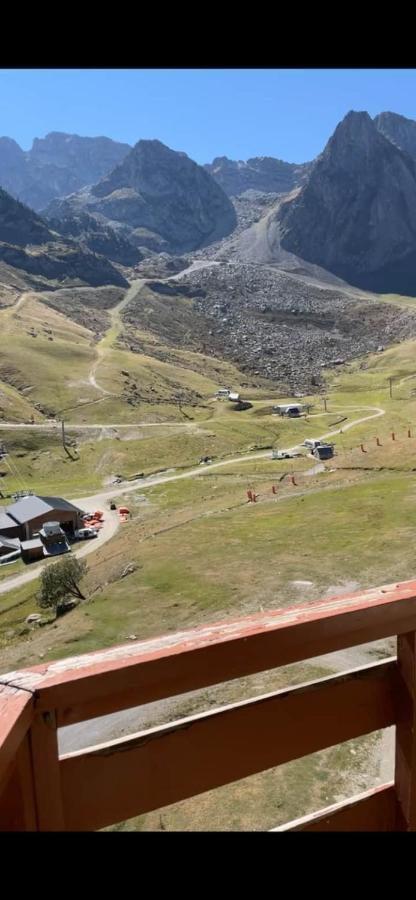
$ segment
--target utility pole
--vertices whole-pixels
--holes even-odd
[[[61,422],[62,428],[62,441],[64,449],[66,448],[65,429],[64,421],[63,418]]]
[[[391,399],[392,397],[392,390],[393,376],[391,376],[388,378],[389,384],[389,393]]]
[[[325,398],[323,398],[324,407],[325,413],[327,410],[327,399]]]

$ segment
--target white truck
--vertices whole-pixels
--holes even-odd
[[[273,449],[272,452],[272,459],[291,459],[295,457],[297,455],[287,450],[281,450]]]
[[[75,537],[79,540],[91,539],[92,538],[97,537],[98,533],[97,529],[93,527],[89,526],[90,527],[85,527],[78,529],[75,533]]]

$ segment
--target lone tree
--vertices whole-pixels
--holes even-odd
[[[43,571],[41,575],[41,589],[38,600],[40,607],[45,608],[55,608],[57,616],[65,608],[65,601],[70,597],[74,597],[80,600],[86,599],[79,587],[79,583],[87,570],[86,563],[78,561],[75,557],[67,557],[56,563],[47,567]]]

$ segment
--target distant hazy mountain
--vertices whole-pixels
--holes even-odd
[[[201,247],[230,233],[235,227],[236,217],[233,205],[222,189],[205,169],[194,162],[184,153],[173,151],[158,140],[141,140],[112,172],[92,187],[86,188],[61,201],[54,200],[46,210],[46,216],[60,219],[86,212],[117,229],[122,227],[136,247],[142,246],[152,250],[180,253]]]
[[[338,275],[353,284],[375,291],[409,293],[416,293],[416,163],[380,132],[380,117],[375,124],[366,112],[350,112],[338,126],[312,169],[308,181],[295,197],[281,204],[276,216],[279,235],[275,240],[283,248]]]
[[[38,211],[44,208],[56,197],[62,197],[100,179],[122,161],[131,148],[126,144],[119,143],[105,137],[89,138],[57,132],[52,132],[42,139],[35,138],[31,150],[25,153],[15,141],[7,137],[0,138],[0,185],[13,196]]]
[[[211,164],[205,164],[205,168],[229,196],[237,196],[248,190],[253,190],[270,193],[286,193],[305,182],[311,167],[312,163],[298,164],[293,164],[271,157],[257,157],[242,161],[230,160],[225,156],[215,158]]]

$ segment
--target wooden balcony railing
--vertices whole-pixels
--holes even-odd
[[[37,666],[0,676],[0,830],[96,830],[371,732],[396,724],[395,781],[275,830],[416,830],[416,582],[406,582],[283,610],[272,611]],[[84,750],[58,756],[57,729],[84,720],[379,639],[397,635],[397,656],[362,668],[240,702]]]

